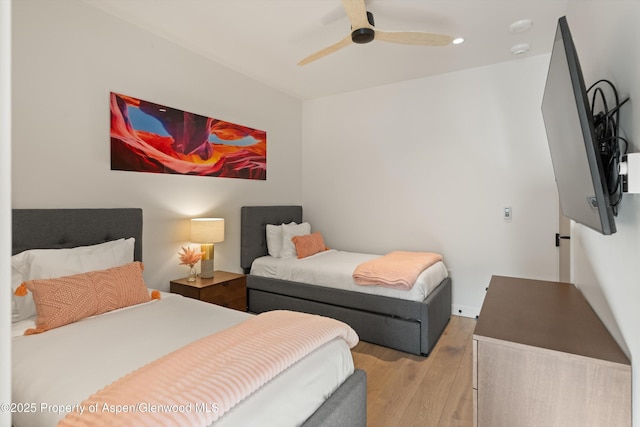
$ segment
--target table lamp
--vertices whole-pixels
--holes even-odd
[[[192,242],[201,244],[201,250],[204,254],[201,259],[201,278],[212,278],[214,274],[214,243],[224,242],[224,218],[196,218],[190,220],[191,224],[190,239]]]

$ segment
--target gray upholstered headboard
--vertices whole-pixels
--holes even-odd
[[[96,244],[111,240],[135,237],[134,259],[142,262],[142,209],[134,208],[114,208],[112,209],[12,209],[12,255],[30,249],[45,249],[66,248]]]
[[[302,206],[290,205],[292,206],[245,206],[241,208],[241,266],[246,274],[249,272],[253,260],[257,258],[268,254],[266,242],[266,224],[276,224],[289,223],[293,221],[297,223],[302,223]]]

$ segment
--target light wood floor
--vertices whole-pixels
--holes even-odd
[[[432,427],[471,427],[473,410],[472,393],[472,334],[476,323],[475,319],[453,316],[431,354],[426,358],[420,357],[364,342],[360,342],[352,351],[356,368],[363,369],[367,374],[367,427],[407,427],[411,426]]]

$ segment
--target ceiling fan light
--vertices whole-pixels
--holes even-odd
[[[354,43],[363,44],[368,43],[374,40],[375,36],[375,31],[370,28],[359,28],[361,29],[354,30],[351,35],[352,40]]]
[[[359,28],[352,31],[351,36],[353,42],[359,44],[365,44],[370,42],[374,40],[375,36],[375,30],[372,28],[362,27],[364,28]],[[374,24],[374,18],[372,13],[368,11],[366,13],[368,22],[373,28]]]
[[[464,38],[460,37],[453,39],[452,42],[454,45],[458,45],[463,43],[464,42]]]

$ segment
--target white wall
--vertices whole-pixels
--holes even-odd
[[[638,332],[640,321],[640,195],[626,195],[623,200],[616,220],[617,234],[604,236],[575,224],[573,240],[574,266],[574,280],[608,328],[630,357],[633,365],[637,364],[637,359],[640,355],[640,336]],[[620,124],[622,131],[631,143],[630,152],[640,152],[640,109],[634,106],[640,99],[640,44],[640,28],[637,23],[640,18],[640,3],[633,1],[604,2],[590,1],[573,2],[567,16],[579,56],[587,85],[605,77],[614,83],[622,96],[631,96],[631,101],[622,108]],[[640,425],[640,377],[639,370],[634,365],[633,374],[633,409],[634,425]]]
[[[11,227],[11,104],[11,59],[10,55],[11,37],[11,2],[0,2],[0,93],[3,93],[0,97],[0,295],[7,295],[11,292],[10,283]],[[0,404],[11,402],[11,343],[10,336],[11,314],[11,304],[9,298],[0,298],[0,348],[0,379]],[[11,413],[3,410],[0,413],[0,425],[11,425]]]
[[[452,276],[454,312],[470,316],[478,314],[490,278],[493,274],[557,280],[557,250],[552,243],[557,229],[557,194],[540,110],[549,57],[545,55],[510,62],[313,100],[305,101],[303,116],[303,186],[305,217],[324,235],[329,246],[346,250],[381,253],[397,249],[435,251],[443,254]],[[512,207],[513,219],[506,223],[501,214],[506,206]]]
[[[144,247],[145,277],[150,287],[168,290],[169,280],[186,275],[185,266],[179,266],[176,253],[188,240],[188,217],[217,216],[226,218],[226,241],[216,245],[216,269],[241,272],[239,256],[240,207],[245,204],[301,203],[301,102],[76,0],[31,0],[14,2],[13,19],[13,208],[52,207],[140,207],[144,209]],[[169,106],[267,131],[267,181],[110,171],[109,96],[110,90]]]

